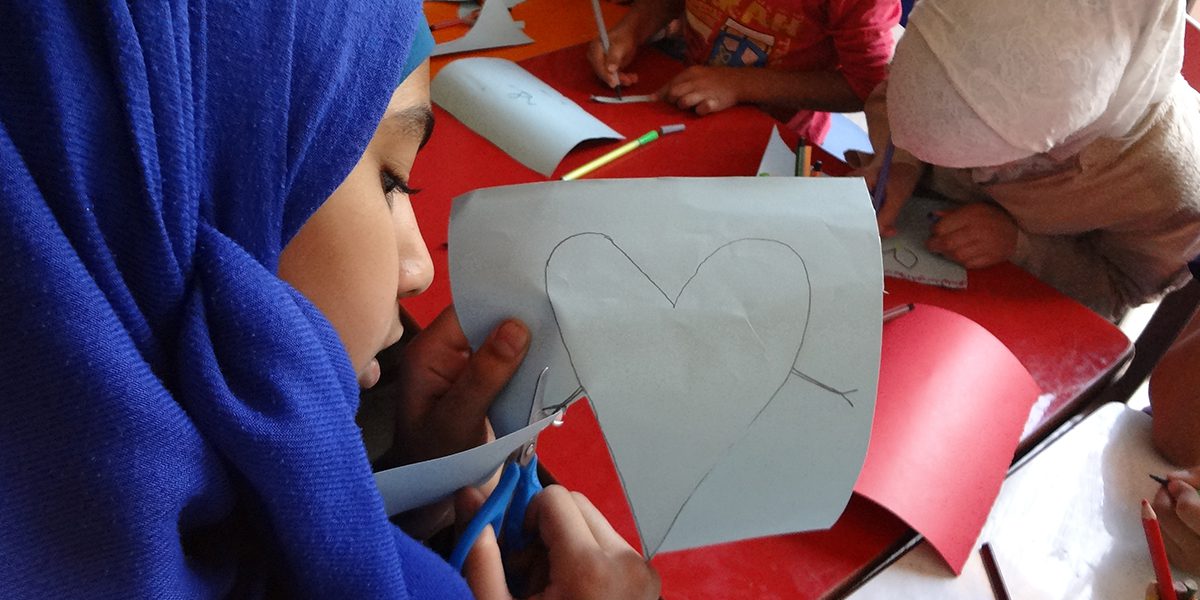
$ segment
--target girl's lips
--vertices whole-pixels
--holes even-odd
[[[358,375],[358,382],[361,389],[368,389],[374,386],[379,380],[381,376],[381,368],[377,359],[373,357],[364,370]]]

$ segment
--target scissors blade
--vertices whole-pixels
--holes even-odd
[[[544,411],[545,380],[550,367],[545,367],[539,374],[536,384],[526,427],[532,425],[540,420]],[[530,441],[515,452],[514,460],[522,466],[528,465],[536,452],[537,436],[534,436]]]
[[[527,426],[535,423],[541,419],[545,408],[544,401],[546,382],[546,377],[550,367],[545,367],[539,374],[536,382],[534,395],[531,404],[530,412],[527,423]]]

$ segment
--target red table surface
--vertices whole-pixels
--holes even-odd
[[[1048,428],[1072,415],[1087,391],[1130,354],[1131,343],[1117,328],[1014,266],[1007,264],[970,272],[968,290],[948,290],[887,278],[885,306],[915,301],[947,308],[978,322],[1003,342],[1027,367],[1044,392],[1032,422],[1043,425],[1022,443],[1025,450]],[[652,562],[662,575],[665,598],[817,598],[843,591],[912,538],[912,531],[890,513],[855,494],[839,521],[828,531],[769,537],[656,556]],[[522,61],[523,66],[630,139],[663,124],[685,123],[686,132],[667,136],[599,170],[588,177],[719,176],[754,175],[775,120],[753,107],[739,107],[701,118],[661,103],[607,105],[588,102],[589,94],[606,93],[588,69],[581,45]],[[450,302],[446,241],[451,199],[477,188],[546,180],[470,130],[440,108],[435,108],[437,123],[434,136],[417,161],[411,184],[423,190],[413,201],[438,273],[429,292],[404,304],[419,322],[426,323]],[[589,407],[581,401],[568,412],[564,426],[541,434],[540,458],[558,481],[587,495],[622,534],[636,546],[636,529],[601,433]],[[625,94],[650,93],[681,66],[657,52],[643,52],[635,66],[642,79]],[[556,177],[615,147],[617,142],[586,142],[567,156],[555,172]]]

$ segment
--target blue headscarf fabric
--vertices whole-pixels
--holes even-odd
[[[0,1],[0,373],[0,588],[4,597],[184,597],[277,595],[333,598],[470,596],[464,583],[445,563],[387,522],[354,419],[359,393],[347,355],[330,325],[312,305],[275,275],[280,250],[351,169],[362,153],[397,81],[421,16],[416,0],[270,2],[221,0],[53,2]]]

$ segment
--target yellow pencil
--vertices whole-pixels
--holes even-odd
[[[660,137],[660,130],[652,130],[638,138],[619,147],[563,175],[562,180],[574,180],[584,176],[628,153],[655,140]],[[668,125],[661,128],[661,136],[683,130],[685,125],[678,125]]]

